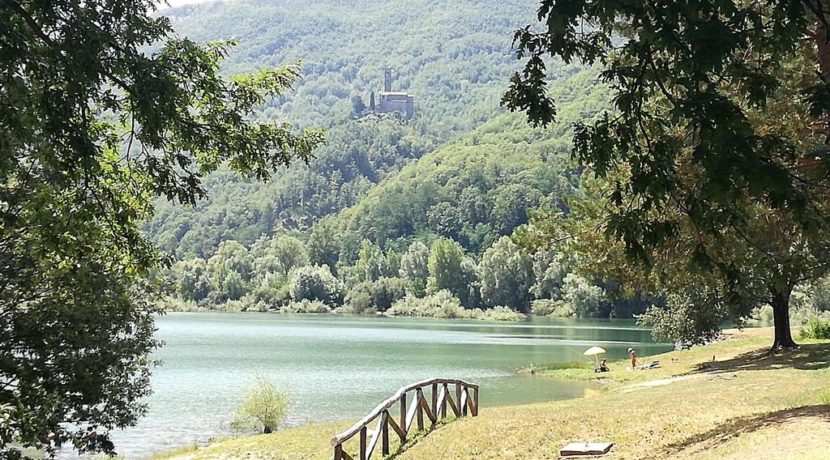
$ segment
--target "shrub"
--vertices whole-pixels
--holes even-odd
[[[361,312],[373,308],[378,311],[384,311],[391,307],[394,302],[405,297],[409,290],[409,282],[401,278],[381,278],[375,281],[366,281],[359,283],[352,288],[346,298],[346,303],[356,312]]]
[[[483,319],[499,321],[518,321],[526,318],[526,315],[519,312],[515,311],[508,307],[504,306],[497,306],[492,309],[484,311],[482,316],[478,319]]]
[[[467,309],[462,306],[459,299],[455,297],[446,290],[441,290],[434,294],[428,295],[423,298],[419,298],[411,294],[396,302],[384,313],[389,316],[408,316],[462,319],[475,319],[505,321],[515,321],[525,318],[525,315],[514,311],[508,307],[499,306],[489,310],[473,309]]]
[[[331,308],[323,302],[316,300],[303,299],[303,300],[296,302],[290,302],[280,309],[280,313],[327,313],[331,312]]]
[[[227,312],[241,312],[246,311],[246,304],[241,300],[229,300],[224,303],[217,306],[217,309]]]
[[[326,303],[333,304],[339,304],[341,300],[341,288],[340,281],[333,276],[328,266],[325,265],[321,266],[308,266],[299,268],[293,272],[291,279],[290,297],[295,302],[303,300],[319,300]]]
[[[441,290],[433,294],[428,295],[423,298],[418,298],[411,294],[406,295],[403,299],[396,301],[385,313],[390,316],[411,316],[428,317],[451,318],[467,318],[471,317],[471,313],[467,312],[461,305],[459,299],[451,294],[448,290]]]
[[[562,318],[571,317],[575,315],[574,309],[572,305],[561,300],[540,299],[532,302],[531,307],[531,312],[535,315],[543,316],[562,317]]]
[[[167,297],[160,300],[158,304],[165,312],[195,312],[200,310],[196,301],[179,297]]]
[[[241,402],[236,411],[232,425],[236,429],[241,431],[256,430],[265,433],[271,433],[283,422],[287,414],[289,403],[289,398],[287,394],[279,390],[273,383],[262,377],[256,377],[245,393]]]
[[[333,309],[331,313],[338,314],[348,314],[365,315],[374,314],[376,313],[374,309],[370,308],[362,310],[356,310],[352,305],[346,304],[348,305],[341,306]]]
[[[805,327],[801,329],[799,336],[802,339],[830,339],[830,320],[827,320],[819,318],[811,318]]]

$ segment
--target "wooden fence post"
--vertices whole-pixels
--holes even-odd
[[[386,456],[390,453],[389,442],[389,424],[388,420],[390,416],[387,410],[382,414],[381,431],[381,451],[382,455]]]
[[[423,410],[421,406],[422,402],[424,399],[423,393],[420,387],[416,389],[416,399],[413,403],[417,404],[416,415],[418,429],[422,431],[424,430],[423,415]]]
[[[405,392],[401,395],[400,412],[400,422],[399,426],[404,434],[403,438],[401,441],[402,444],[406,442],[408,437],[407,435],[409,427],[408,427],[406,422],[407,404],[407,396]]]
[[[459,412],[458,416],[460,417],[463,416],[463,408],[461,407],[462,387],[460,382],[455,383],[456,391],[456,397],[455,402]]]
[[[443,392],[444,396],[441,400],[440,402],[441,406],[440,410],[441,414],[441,418],[444,419],[446,418],[447,407],[447,403],[446,399],[449,395],[449,392],[447,383],[443,383]]]
[[[359,460],[367,460],[367,427],[365,426],[361,428],[359,436]]]
[[[438,383],[433,383],[431,387],[431,408],[433,416],[436,420],[432,422],[432,426],[434,427],[437,421],[438,417],[437,397],[438,397]]]

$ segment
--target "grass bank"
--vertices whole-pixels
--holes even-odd
[[[769,330],[752,330],[733,334],[728,340],[702,347],[650,357],[661,361],[662,368],[643,371],[624,371],[626,362],[611,362],[611,373],[595,374],[590,369],[566,368],[537,370],[537,378],[566,379],[594,380],[602,384],[600,390],[586,390],[585,399],[496,408],[483,407],[479,417],[453,421],[418,439],[396,455],[396,459],[475,459],[479,458],[540,459],[557,458],[559,448],[567,442],[607,441],[617,443],[611,459],[716,459],[775,458],[826,459],[830,453],[830,341],[811,341],[803,343],[800,351],[779,355],[766,355],[771,339]],[[222,442],[202,449],[193,449],[158,458],[182,460],[239,458],[260,459],[330,459],[329,439],[349,422],[314,425],[273,434]]]

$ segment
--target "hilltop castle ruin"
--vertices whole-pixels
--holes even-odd
[[[384,68],[384,85],[383,90],[379,94],[379,100],[377,104],[374,103],[374,93],[372,93],[370,101],[370,109],[375,113],[386,113],[399,112],[403,114],[408,118],[413,118],[415,109],[414,104],[414,96],[406,92],[398,92],[392,91],[392,70],[389,68]]]

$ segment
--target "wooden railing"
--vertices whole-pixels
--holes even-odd
[[[453,379],[430,379],[400,388],[393,396],[380,404],[365,417],[344,432],[332,438],[331,443],[334,449],[333,460],[370,460],[379,442],[381,454],[386,455],[390,454],[389,432],[390,426],[400,439],[400,445],[406,444],[408,435],[412,430],[414,423],[418,430],[424,430],[424,414],[432,426],[447,416],[447,406],[458,417],[478,415],[479,385]],[[344,450],[344,443],[359,434],[359,449],[357,457],[353,457]],[[395,418],[389,410],[399,403],[399,419]],[[368,425],[377,418],[377,422],[373,431],[369,430]],[[414,391],[414,398],[408,406],[408,394]],[[455,400],[450,391],[450,385],[454,385]],[[428,391],[430,398],[424,394]]]

